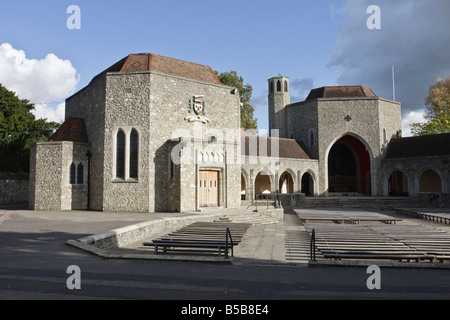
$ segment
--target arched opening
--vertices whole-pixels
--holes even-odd
[[[294,185],[292,175],[287,171],[285,171],[285,172],[281,174],[279,184],[279,189],[278,189],[281,194],[289,194],[294,192]]]
[[[256,176],[255,181],[255,198],[258,199],[265,199],[270,198],[271,192],[271,181],[270,177],[268,173],[264,171],[262,171]]]
[[[301,179],[301,189],[305,196],[310,197],[314,196],[314,181],[312,176],[309,172],[305,172],[307,173],[304,173]]]
[[[409,195],[408,182],[408,178],[403,172],[399,171],[395,171],[389,178],[388,184],[388,188],[389,196],[400,197],[405,196],[405,197]]]
[[[125,133],[121,130],[119,130],[117,134],[116,156],[116,178],[124,179],[125,177]]]
[[[442,192],[442,182],[441,178],[437,172],[431,169],[428,169],[421,174],[419,181],[419,192]]]
[[[277,92],[281,92],[282,91],[281,88],[281,82],[279,79],[277,82]]]
[[[241,200],[246,200],[247,196],[247,192],[246,181],[245,177],[242,173],[241,175]]]
[[[139,149],[139,137],[138,133],[134,128],[131,132],[130,137],[130,163],[129,174],[130,178],[138,179],[138,171]]]
[[[371,179],[370,172],[371,168],[369,152],[364,144],[358,139],[350,135],[346,135],[340,139],[331,147],[328,158],[328,163],[329,193],[333,193],[346,196],[349,195],[371,195]]]
[[[286,81],[284,81],[284,92],[288,92],[288,82]]]

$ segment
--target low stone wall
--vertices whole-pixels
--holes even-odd
[[[450,208],[450,193],[419,193],[419,199],[422,205],[429,207],[439,207]]]
[[[305,197],[305,193],[298,193],[294,194],[280,194],[279,196],[281,205],[283,209],[288,210],[292,210],[301,207],[301,205],[304,201]]]
[[[24,203],[28,203],[29,191],[29,181],[25,180],[10,179],[0,178],[0,205],[9,204]]]
[[[213,221],[223,215],[212,214],[210,215],[198,215],[192,216],[171,218],[149,221],[121,228],[104,233],[89,236],[75,240],[69,240],[67,243],[101,255],[101,251],[106,251],[118,248],[124,247],[130,244],[143,239],[150,239],[154,235],[164,232],[174,231],[195,222],[206,222]],[[88,250],[90,246],[92,250]]]

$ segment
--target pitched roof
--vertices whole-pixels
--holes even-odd
[[[385,158],[388,159],[404,158],[417,157],[444,156],[450,156],[450,133],[444,134],[399,138],[395,138],[390,141],[387,150]]]
[[[79,118],[68,118],[58,129],[53,135],[50,139],[50,142],[62,141],[83,142],[88,142],[88,139],[85,127],[84,120]]]
[[[199,64],[163,56],[151,53],[142,53],[138,54],[131,54],[121,60],[103,72],[129,72],[150,71],[154,71],[162,73],[215,84],[221,84],[221,83],[214,72],[211,67]]]
[[[279,138],[268,137],[262,136],[257,136],[242,134],[241,137],[241,155],[248,156],[267,156],[269,157],[276,156],[280,158],[301,159],[311,159],[307,152],[303,149],[299,142],[293,139]],[[279,148],[278,155],[272,155],[272,143],[278,143]],[[253,144],[256,143],[256,148],[254,147],[250,148],[250,144]],[[264,150],[260,148],[264,146]]]
[[[354,86],[329,86],[313,89],[305,100],[310,100],[320,98],[344,98],[367,97],[377,97],[374,93],[370,88],[359,85]]]

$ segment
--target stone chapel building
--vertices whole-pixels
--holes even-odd
[[[289,77],[277,75],[268,80],[269,90],[268,102],[270,135],[266,137],[248,134],[240,129],[240,101],[237,89],[222,85],[210,67],[149,53],[129,55],[98,75],[84,88],[66,100],[65,121],[48,143],[39,143],[32,147],[30,181],[30,208],[37,210],[62,210],[85,209],[115,212],[155,212],[162,211],[183,212],[200,211],[209,207],[240,208],[242,200],[270,197],[276,194],[301,194],[312,197],[325,196],[392,196],[415,197],[420,193],[450,193],[450,134],[424,137],[401,138],[401,103],[375,96],[370,88],[359,86],[325,87],[313,89],[304,102],[290,103]]]

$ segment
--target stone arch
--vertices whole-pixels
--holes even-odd
[[[350,132],[347,133],[333,140],[329,145],[325,153],[326,164],[325,169],[326,174],[325,176],[328,180],[328,193],[339,193],[344,195],[353,194],[371,195],[372,191],[372,171],[373,153],[367,142],[360,136]]]
[[[426,167],[421,170],[419,174],[419,192],[442,192],[443,188],[443,180],[441,175],[438,170],[434,169],[435,168]]]
[[[255,177],[254,184],[254,192],[255,198],[265,198],[269,197],[270,199],[270,193],[272,192],[273,176],[273,175],[270,170],[266,169],[262,169]]]
[[[250,197],[248,190],[249,190],[249,177],[247,173],[244,169],[241,169],[241,200],[248,200]]]
[[[394,169],[391,173],[388,178],[388,195],[391,196],[409,196],[409,180],[408,176],[404,171],[399,169]]]
[[[302,175],[301,180],[301,192],[305,194],[306,196],[310,197],[315,195],[315,184],[316,186],[315,179],[315,175],[312,171],[308,170]]]
[[[281,92],[282,91],[281,82],[279,79],[277,82],[277,92]]]
[[[278,192],[282,194],[287,194],[294,193],[295,178],[295,175],[291,169],[286,169],[280,176],[278,186]]]

